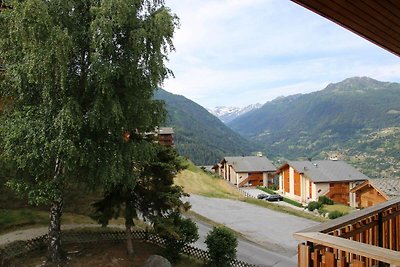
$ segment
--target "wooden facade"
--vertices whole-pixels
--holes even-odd
[[[400,199],[394,199],[392,200],[348,215],[310,228],[294,234],[295,238],[304,242],[298,245],[298,266],[321,266],[328,267],[343,266],[347,267],[354,266],[370,267],[375,266],[400,266]]]
[[[169,127],[160,127],[157,129],[158,141],[159,143],[166,146],[174,146],[174,138],[173,134],[174,134],[173,128]]]
[[[329,183],[329,192],[325,195],[330,198],[336,203],[340,203],[345,205],[349,205],[350,201],[349,196],[350,191],[349,182],[338,182],[334,183]]]
[[[386,201],[390,199],[390,198],[382,189],[378,187],[379,183],[374,182],[376,181],[383,180],[390,180],[388,179],[377,179],[373,181],[369,180],[364,182],[351,190],[356,196],[356,203],[355,207],[362,208],[370,207],[375,205]],[[390,191],[395,192],[395,185],[388,184]]]
[[[356,192],[356,195],[357,203],[359,203],[359,207],[362,208],[370,207],[383,202],[389,200],[385,197],[374,188],[371,186],[367,186],[360,190],[361,191]]]
[[[290,191],[290,183],[289,170],[289,166],[286,166],[288,167],[284,169],[283,172],[284,188],[284,192],[289,193]]]

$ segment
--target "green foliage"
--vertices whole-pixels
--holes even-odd
[[[270,190],[274,190],[275,191],[279,189],[279,186],[278,186],[274,184],[273,184],[268,187]]]
[[[267,193],[273,195],[277,193],[272,190],[273,189],[263,187],[261,186],[257,186],[257,188]]]
[[[227,228],[222,226],[223,227],[214,227],[207,235],[205,242],[209,251],[212,264],[216,266],[229,266],[230,261],[236,258],[236,248],[238,244],[237,238],[232,231]]]
[[[173,180],[174,176],[182,169],[181,160],[174,149],[157,144],[151,144],[153,147],[154,157],[135,166],[141,170],[138,174],[138,179],[136,184],[133,188],[122,183],[106,191],[102,199],[93,204],[97,211],[91,217],[104,226],[108,224],[109,220],[113,218],[124,217],[128,226],[133,226],[133,219],[138,218],[139,213],[143,219],[152,221],[156,219],[155,217],[175,212],[179,212],[182,209],[187,210],[190,206],[188,202],[183,202],[182,197],[187,196],[180,186],[174,185]]]
[[[124,130],[144,132],[159,124],[163,118],[162,104],[152,99],[154,89],[170,72],[164,65],[169,50],[173,48],[171,40],[177,20],[160,1],[139,1],[133,5],[129,0],[113,1],[50,1],[28,0],[24,1],[12,1],[13,9],[4,11],[2,18],[0,49],[2,58],[7,64],[7,69],[0,83],[0,98],[10,98],[14,101],[4,108],[1,118],[0,134],[2,160],[10,163],[8,174],[12,180],[8,183],[16,192],[28,197],[33,204],[45,203],[60,196],[68,180],[88,181],[94,185],[101,183],[111,186],[120,181],[135,184],[136,176],[131,167],[133,160],[142,158],[146,153],[139,143],[123,142],[122,135]]]
[[[300,203],[291,199],[285,197],[284,196],[283,201],[297,207],[302,207],[304,206]]]
[[[220,161],[224,156],[231,155],[247,155],[256,150],[254,145],[233,131],[225,125],[218,119],[212,115],[204,108],[190,100],[182,96],[171,94],[160,88],[155,94],[155,98],[161,100],[165,101],[167,112],[168,110],[167,125],[174,127],[174,136],[176,148],[180,154],[190,159],[197,165],[210,165]]]
[[[42,213],[38,213],[31,210],[24,209],[14,210],[6,210],[0,209],[0,232],[16,227],[27,226],[25,225],[42,224],[48,224],[48,215]]]
[[[334,204],[333,200],[326,196],[320,196],[318,199],[318,203],[319,201],[322,205],[326,204],[327,205],[332,205]]]
[[[348,213],[344,213],[336,210],[331,212],[328,214],[329,219],[334,219],[345,215]]]
[[[192,220],[187,218],[183,218],[179,213],[175,212],[165,217],[159,217],[154,220],[154,229],[155,233],[166,240],[165,256],[172,262],[174,263],[180,258],[179,254],[183,247],[187,244],[193,243],[199,238],[198,233],[198,229],[196,225]]]
[[[319,202],[315,201],[312,201],[308,204],[307,209],[310,211],[319,210],[322,206],[323,205]]]
[[[10,1],[11,9],[2,10],[0,33],[0,54],[6,65],[6,70],[0,80],[0,99],[9,99],[0,115],[0,160],[5,163],[4,170],[9,180],[7,184],[21,196],[27,197],[32,204],[55,204],[49,234],[59,232],[62,200],[64,193],[70,184],[78,185],[101,186],[112,189],[122,184],[128,188],[134,188],[140,170],[136,165],[152,156],[152,147],[140,133],[151,131],[166,118],[162,102],[153,99],[154,90],[172,72],[164,65],[169,52],[174,49],[172,40],[175,29],[178,25],[177,17],[171,13],[162,0],[115,1],[65,0],[46,1],[36,0]],[[131,140],[125,140],[122,135],[126,132],[131,133]],[[56,241],[60,241],[59,234],[54,234]]]

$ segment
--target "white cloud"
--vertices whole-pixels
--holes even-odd
[[[319,90],[329,82],[336,82],[352,76],[370,76],[374,78],[393,81],[399,80],[400,73],[398,58],[325,19],[304,9],[289,1],[272,0],[268,1],[260,0],[172,0],[166,2],[181,19],[181,28],[177,31],[174,43],[178,52],[170,55],[169,67],[174,71],[176,79],[167,80],[164,87],[169,91],[183,95],[207,107],[218,105],[246,105],[252,103],[268,101],[277,96]],[[276,94],[280,90],[283,94]]]

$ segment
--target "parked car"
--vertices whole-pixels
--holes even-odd
[[[270,195],[264,198],[266,201],[272,201],[270,202],[275,201],[282,201],[283,199],[284,198],[280,195],[276,194],[274,195]]]
[[[258,194],[257,197],[257,199],[264,199],[270,195],[266,194],[262,193],[263,194]]]

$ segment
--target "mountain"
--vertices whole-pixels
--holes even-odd
[[[282,97],[266,103],[260,108],[240,116],[227,124],[234,130],[251,140],[260,144],[272,159],[319,158],[324,158],[330,155],[338,155],[342,158],[352,163],[370,177],[383,177],[400,176],[397,171],[400,167],[400,83],[381,82],[367,77],[353,77],[338,83],[329,84],[325,89],[308,94],[302,94],[286,97]]]
[[[208,109],[209,112],[218,118],[224,123],[228,123],[238,117],[246,113],[259,108],[263,105],[258,103],[256,104],[252,104],[245,107],[234,107],[218,106],[213,109]]]
[[[180,154],[189,158],[197,165],[209,165],[215,163],[225,156],[232,155],[247,155],[256,149],[252,143],[233,131],[225,125],[217,118],[211,114],[203,107],[188,99],[183,96],[170,93],[162,89],[158,89],[155,94],[155,99],[164,100],[168,114],[166,126],[170,126],[174,128],[174,138],[176,149]]]

